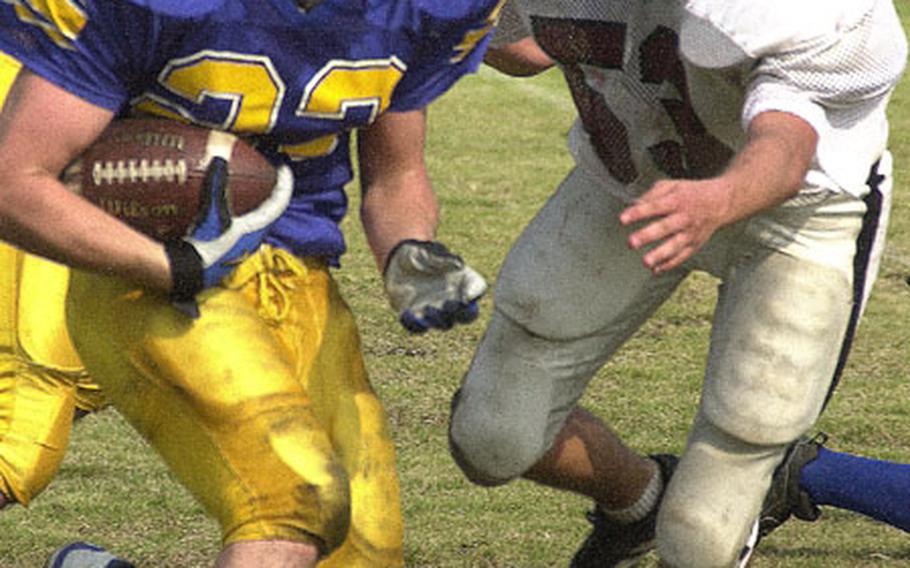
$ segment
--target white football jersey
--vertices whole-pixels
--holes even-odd
[[[764,18],[775,29],[750,28],[750,13],[769,9],[761,1],[739,13],[725,8],[727,0],[515,0],[525,28],[532,31],[539,45],[561,65],[580,115],[570,134],[569,144],[579,166],[605,178],[608,189],[629,199],[641,193],[659,178],[701,178],[719,174],[745,139],[745,127],[760,112],[779,110],[796,114],[811,124],[820,135],[816,159],[806,179],[804,191],[845,191],[860,197],[868,190],[865,183],[871,165],[884,153],[887,137],[885,105],[903,70],[907,55],[906,41],[891,0],[837,0],[843,9],[800,25],[810,11],[779,9],[780,23]],[[520,31],[503,29],[502,37],[518,38]],[[795,0],[813,6],[822,0]],[[748,0],[730,0],[730,4],[749,4]],[[717,61],[706,60],[706,54],[718,55]]]
[[[693,62],[705,67],[723,67],[745,58],[758,59],[762,56],[807,49],[811,46],[835,43],[842,33],[858,25],[872,8],[876,0],[765,0],[758,2],[751,0],[686,0],[681,33],[682,49]],[[701,37],[717,35],[712,42],[703,42]],[[728,45],[718,49],[717,41],[724,41]]]

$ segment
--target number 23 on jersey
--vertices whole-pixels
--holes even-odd
[[[172,96],[167,98],[147,93],[134,101],[134,110],[180,120],[202,123],[214,128],[249,134],[269,133],[275,125],[286,95],[286,85],[268,57],[227,52],[203,51],[192,56],[170,62],[159,76],[159,80]],[[298,117],[330,120],[351,127],[372,123],[389,105],[393,91],[407,69],[406,64],[396,57],[357,61],[331,60],[309,79],[294,112]],[[339,134],[329,134],[303,143],[284,145],[279,149],[293,160],[323,156],[332,152],[337,144]],[[206,105],[225,107],[218,122],[200,120]],[[350,124],[355,114],[361,124]]]

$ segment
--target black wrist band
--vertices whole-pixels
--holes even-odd
[[[172,289],[169,297],[174,301],[181,302],[193,300],[196,294],[203,290],[204,284],[203,277],[202,260],[195,248],[181,238],[165,242],[165,250],[170,264],[172,279]]]

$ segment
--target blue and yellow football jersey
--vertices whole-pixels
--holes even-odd
[[[381,112],[414,110],[425,106],[481,61],[489,29],[493,26],[502,0],[325,0],[309,11],[300,10],[293,0],[193,0],[191,10],[169,0],[9,0],[0,6],[0,49],[16,57],[39,76],[91,102],[121,114],[151,114],[236,132],[253,140],[270,159],[291,164],[297,185],[289,209],[273,228],[267,242],[302,256],[321,256],[334,264],[345,248],[338,224],[348,208],[343,186],[352,179],[349,131],[372,123]]]

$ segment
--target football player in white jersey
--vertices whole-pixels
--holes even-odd
[[[740,563],[774,473],[790,445],[811,428],[832,392],[878,267],[890,201],[891,173],[885,107],[907,61],[906,41],[891,0],[792,3],[707,0],[518,0],[519,15],[503,16],[489,61],[509,73],[529,74],[555,60],[564,73],[580,115],[568,142],[577,164],[511,249],[497,281],[494,315],[453,404],[450,431],[452,454],[472,482],[493,486],[520,477],[589,496],[597,503],[590,517],[596,528],[572,560],[575,567],[624,565],[656,544],[661,561],[670,566],[725,567]],[[592,376],[693,270],[705,270],[721,279],[701,400],[683,456],[645,458],[628,449],[608,426],[576,405]]]

